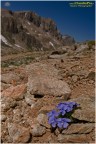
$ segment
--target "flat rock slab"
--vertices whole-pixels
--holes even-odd
[[[65,135],[59,134],[58,137],[58,142],[63,143],[85,143],[83,142],[87,143],[91,142],[90,136],[89,138],[86,134],[80,134],[76,135],[78,134]]]
[[[92,132],[94,128],[95,130],[95,124],[93,123],[84,123],[86,124],[81,123],[79,124],[72,124],[68,127],[69,128],[64,130],[63,129],[62,134],[86,134],[91,132],[91,130]]]
[[[27,90],[30,94],[37,95],[45,95],[60,96],[64,96],[65,99],[68,99],[70,97],[71,91],[67,83],[64,81],[58,79],[58,73],[57,69],[56,69],[53,67],[46,64],[36,63],[36,64],[35,66],[34,64],[27,66],[27,70],[28,68],[31,70],[27,71],[29,72],[28,77]],[[28,67],[30,66],[30,68]]]
[[[90,122],[95,122],[95,98],[93,97],[87,97],[89,98],[85,97],[86,98],[82,97],[79,97],[75,99],[70,100],[76,102],[79,104],[80,104],[80,109],[78,109],[74,112],[72,116],[77,119],[80,120],[82,120]]]

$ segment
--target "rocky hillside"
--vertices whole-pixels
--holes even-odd
[[[56,48],[61,47],[64,45],[71,45],[75,43],[74,39],[72,37],[68,36],[67,37],[62,36],[57,28],[56,24],[52,19],[48,18],[44,18],[33,12],[29,11],[23,11],[13,12],[8,10],[2,9],[1,12],[1,37],[2,51],[1,49],[2,55],[10,53],[24,52],[29,51],[40,51],[54,49],[58,49]]]
[[[92,45],[91,49],[85,44],[79,44],[74,47],[70,46],[64,46],[62,50],[55,50],[51,52],[50,51],[46,52],[34,52],[12,55],[10,57],[4,56],[2,58],[2,68],[1,73],[2,71],[1,82],[1,142],[4,143],[95,143],[95,82],[95,71],[94,67],[95,63],[94,56],[94,51],[95,47]],[[73,120],[67,128],[61,129],[57,127],[53,130],[48,121],[47,113],[54,109],[61,102],[69,102],[69,101],[73,102],[77,102],[81,106],[72,113]]]

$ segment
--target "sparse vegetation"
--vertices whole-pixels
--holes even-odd
[[[89,50],[90,48],[91,50],[92,46],[95,46],[95,41],[94,40],[92,41],[88,41]]]
[[[88,41],[88,45],[95,45],[95,41]]]
[[[36,57],[31,56],[27,56],[21,59],[17,59],[8,61],[2,62],[1,67],[7,67],[11,65],[18,66],[22,65],[23,64],[28,64],[32,62],[35,58]]]

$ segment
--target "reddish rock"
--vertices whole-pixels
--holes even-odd
[[[22,98],[26,92],[27,90],[27,88],[25,84],[21,84],[23,85],[11,86],[11,87],[7,89],[2,92],[2,97],[8,97],[12,98],[16,100],[22,99]]]

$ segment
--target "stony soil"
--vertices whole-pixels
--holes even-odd
[[[93,51],[78,55],[73,54],[62,57],[56,58],[49,58],[48,53],[40,57],[40,53],[36,56],[34,60],[32,59],[27,64],[23,63],[18,66],[13,64],[6,65],[7,67],[2,66],[1,73],[2,73],[1,82],[1,92],[2,90],[1,99],[1,135],[2,143],[60,143],[95,143],[95,103],[95,70],[94,66],[95,64],[94,55],[94,51]],[[81,106],[81,110],[77,110],[73,115],[77,120],[77,122],[70,125],[67,129],[62,131],[62,132],[57,129],[53,132],[52,132],[49,124],[47,118],[46,113],[51,110],[55,108],[58,103],[64,101],[74,101],[78,102]],[[7,60],[2,57],[2,62],[9,63],[9,61],[15,61],[17,64],[20,59],[13,56],[13,59],[9,56]],[[25,53],[24,56],[22,55],[25,59]]]

